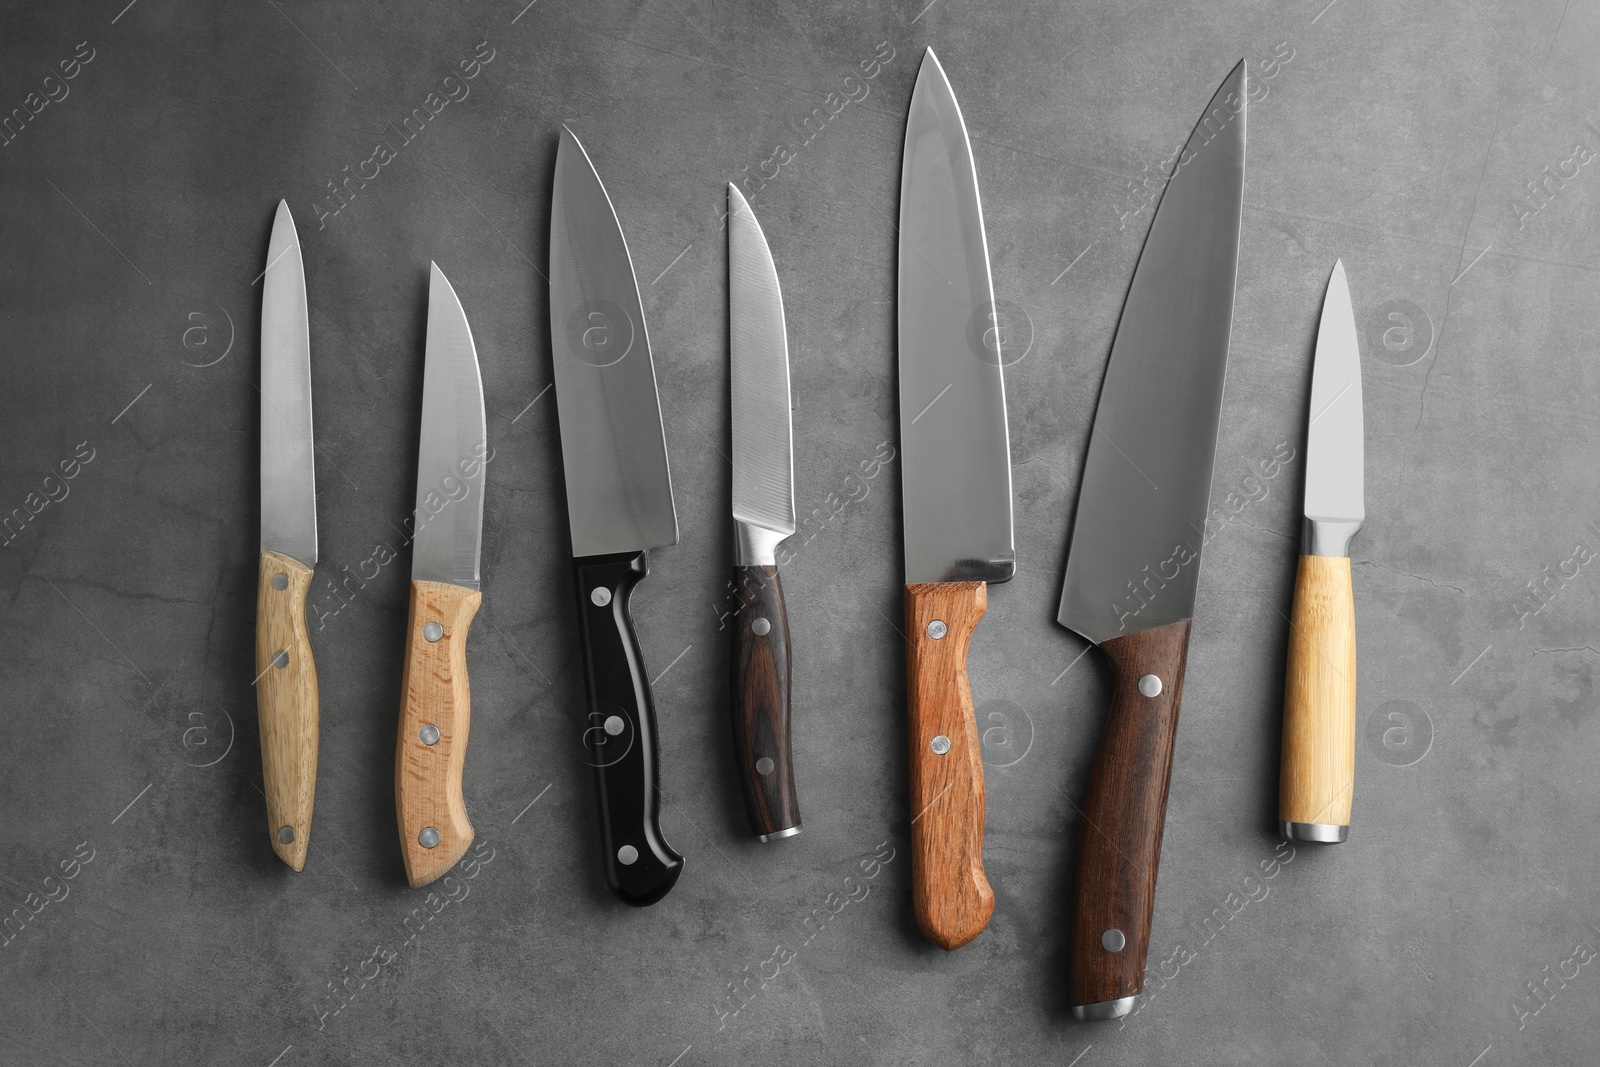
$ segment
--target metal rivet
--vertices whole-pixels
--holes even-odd
[[[1126,946],[1126,938],[1122,931],[1116,928],[1110,928],[1103,932],[1101,939],[1102,946],[1106,951],[1114,953],[1120,952]]]
[[[944,755],[951,749],[951,741],[946,735],[936,735],[931,742],[930,747],[933,752],[938,755]]]
[[[425,624],[423,630],[423,635],[426,641],[431,643],[439,641],[443,635],[443,628],[441,624],[436,621],[430,621]]]
[[[639,856],[638,850],[633,845],[625,845],[618,849],[617,855],[618,861],[624,865],[631,865],[636,862]]]
[[[440,740],[441,734],[439,728],[435,725],[430,723],[422,726],[419,731],[419,737],[423,744],[429,746],[433,746]]]
[[[936,640],[941,639],[947,634],[948,630],[946,624],[940,620],[934,620],[927,625],[926,631],[929,637]]]
[[[1138,688],[1141,694],[1147,698],[1154,698],[1162,692],[1163,686],[1161,679],[1153,674],[1147,674],[1139,679]]]
[[[277,839],[284,844],[291,844],[295,839],[295,832],[293,827],[286,825],[279,830],[277,834]]]
[[[770,774],[776,765],[770,757],[764,757],[759,758],[756,764],[756,768],[759,774],[764,775]]]
[[[280,650],[274,654],[272,665],[277,668],[284,668],[289,664],[290,660],[289,655],[286,650]]]
[[[274,589],[281,590],[286,589],[288,582],[288,578],[286,574],[280,572],[274,575],[270,581]]]
[[[753,633],[759,636],[764,636],[770,632],[771,626],[770,621],[763,617],[758,617],[752,624],[751,628]]]
[[[431,849],[437,846],[441,840],[441,833],[435,828],[430,826],[423,829],[418,836],[418,842],[423,848]]]
[[[603,726],[606,733],[611,736],[616,736],[622,733],[625,728],[625,722],[621,716],[615,715],[611,715],[604,721]]]
[[[607,605],[611,602],[612,596],[611,592],[607,589],[603,587],[596,587],[591,591],[590,600],[597,606],[603,607]]]

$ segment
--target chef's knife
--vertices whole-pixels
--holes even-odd
[[[463,800],[462,783],[470,719],[470,697],[465,650],[469,627],[481,604],[480,565],[486,464],[489,460],[483,390],[474,343],[463,308],[441,269],[431,264],[421,426],[413,533],[413,561],[400,721],[396,752],[396,803],[403,856],[410,886],[424,886],[445,874],[460,859],[475,836]]]
[[[944,70],[930,47],[921,66],[909,109],[902,170],[898,259],[898,343],[905,571],[905,621],[914,915],[927,938],[946,949],[958,948],[980,934],[993,911],[994,896],[983,868],[984,785],[980,746],[966,664],[971,637],[986,610],[988,584],[1008,581],[1015,572],[1008,431],[997,318],[974,163],[963,119]]]
[[[1287,840],[1318,843],[1340,843],[1348,837],[1353,796],[1356,711],[1356,643],[1349,543],[1364,521],[1363,407],[1358,343],[1351,299],[1342,262],[1336,262],[1327,285],[1315,351],[1309,418],[1302,546],[1296,579],[1286,675],[1280,790],[1280,829]]]
[[[556,162],[550,232],[549,272],[552,351],[588,702],[584,734],[588,757],[596,772],[604,871],[608,886],[622,901],[639,907],[655,903],[671,889],[682,871],[683,859],[664,839],[659,826],[660,791],[655,716],[649,680],[631,618],[629,600],[635,585],[648,573],[647,549],[677,544],[678,530],[652,359],[635,276],[620,224],[594,167],[574,134],[563,126]]]
[[[1176,729],[1213,468],[1232,319],[1245,157],[1246,71],[1242,60],[1219,88],[1193,132],[1165,188],[1136,267],[1110,352],[1088,448],[1057,621],[1100,646],[1113,666],[1113,697],[1084,806],[1073,929],[1070,1002],[1078,1019],[1108,1019],[1127,1014],[1142,987]]]
[[[303,261],[295,227],[286,201],[278,203],[263,279],[260,386],[260,538],[255,670],[264,785],[272,848],[295,871],[302,870],[306,861],[316,782],[319,723],[318,681],[306,623],[305,605],[317,557],[308,313]]]
[[[731,683],[734,747],[752,830],[762,842],[798,835],[802,829],[791,762],[790,721],[790,638],[776,555],[777,547],[796,530],[787,340],[781,292],[772,256],[761,227],[738,187],[728,184],[728,243],[733,486],[732,499],[735,540],[734,590],[741,603],[732,636]]]

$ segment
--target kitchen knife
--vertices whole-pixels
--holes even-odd
[[[620,224],[595,170],[577,138],[563,126],[557,155],[552,200],[549,264],[552,351],[588,704],[583,737],[596,776],[604,870],[608,886],[622,901],[639,907],[655,903],[672,888],[682,871],[683,859],[664,839],[659,826],[660,787],[655,715],[649,680],[631,618],[629,600],[634,587],[648,572],[647,549],[677,544],[678,530],[652,359],[635,276]]]
[[[1114,670],[1112,701],[1084,805],[1073,927],[1070,1002],[1079,1019],[1111,1019],[1128,1013],[1142,987],[1176,729],[1212,476],[1232,319],[1245,157],[1246,69],[1242,60],[1218,89],[1191,135],[1166,186],[1139,258],[1116,331],[1091,432],[1057,620],[1102,648]]]
[[[483,391],[474,343],[463,308],[441,269],[431,264],[416,499],[413,521],[413,560],[401,709],[396,752],[396,801],[402,851],[410,886],[424,886],[444,875],[460,859],[475,836],[463,801],[462,782],[470,719],[470,697],[465,650],[469,627],[481,604],[480,569],[485,473],[489,459]]]
[[[295,872],[303,869],[307,855],[316,781],[319,725],[319,685],[307,629],[305,605],[317,558],[317,541],[307,298],[303,263],[296,231],[287,201],[279,201],[263,274],[260,387],[260,538],[255,669],[264,787],[272,848]]]
[[[1342,262],[1336,262],[1326,288],[1315,352],[1309,418],[1302,546],[1296,579],[1286,675],[1280,795],[1281,832],[1287,840],[1334,844],[1347,839],[1353,798],[1356,710],[1356,643],[1349,543],[1364,521],[1363,409],[1359,351],[1351,298]]]
[[[731,682],[734,747],[752,830],[762,842],[799,835],[801,827],[791,760],[790,723],[791,668],[789,631],[776,556],[777,547],[796,530],[787,342],[782,297],[773,259],[761,227],[738,187],[728,184],[728,244],[733,487],[732,492],[735,541],[733,588],[741,603],[732,637]]]
[[[1008,431],[1000,351],[1000,334],[973,158],[961,113],[944,71],[930,47],[921,65],[909,109],[902,170],[898,260],[898,339],[905,575],[905,614],[913,904],[918,924],[929,939],[947,950],[959,947],[980,934],[993,911],[994,897],[983,868],[984,784],[980,746],[966,664],[971,637],[986,610],[988,584],[1008,581],[1015,572]]]

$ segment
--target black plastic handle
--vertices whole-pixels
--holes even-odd
[[[684,859],[663,840],[659,824],[659,779],[655,716],[649,682],[628,607],[633,587],[649,572],[645,551],[574,558],[574,563],[589,713],[584,724],[584,751],[595,770],[602,839],[602,857],[607,885],[626,904],[643,907],[657,902],[669,892],[683,871]]]
[[[780,579],[776,566],[735,566],[734,585],[742,603],[733,632],[731,689],[734,748],[752,830],[763,842],[799,834],[801,824],[791,758],[790,721],[790,639]]]

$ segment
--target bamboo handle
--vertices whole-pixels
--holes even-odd
[[[306,624],[305,605],[314,571],[288,555],[262,550],[259,561],[256,630],[256,686],[263,773],[270,837],[275,853],[296,872],[304,869],[315,795],[319,724],[319,695],[317,675]]]
[[[987,607],[987,583],[979,581],[906,585],[905,610],[907,645],[907,702],[910,769],[913,907],[919,925],[929,940],[948,950],[969,943],[986,927],[994,909],[994,895],[983,868],[982,845],[985,816],[984,778],[979,737],[967,674],[967,659],[971,638]]]
[[[475,836],[464,806],[462,783],[470,717],[470,699],[465,652],[468,629],[481,603],[481,592],[446,583],[412,581],[400,724],[396,754],[396,801],[401,843],[408,880],[413,888],[429,884],[446,873],[461,858]]]
[[[1354,609],[1350,562],[1347,557],[1305,555],[1300,557],[1292,614],[1286,676],[1280,792],[1280,816],[1286,835],[1298,840],[1332,842],[1345,840],[1351,819],[1354,773],[1356,713],[1356,654]]]

